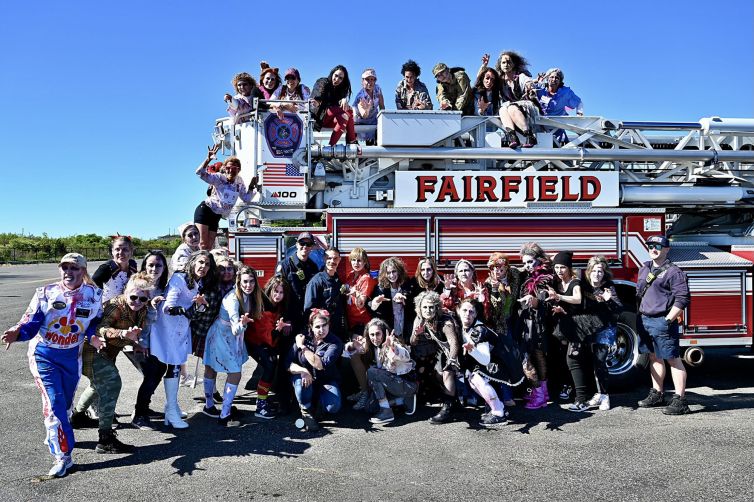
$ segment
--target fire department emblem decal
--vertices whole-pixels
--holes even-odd
[[[303,121],[295,114],[285,114],[282,120],[275,114],[271,112],[265,120],[264,124],[265,138],[269,149],[273,156],[278,158],[283,157],[290,158],[301,143],[303,127]]]

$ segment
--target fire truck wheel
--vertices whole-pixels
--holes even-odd
[[[618,319],[616,342],[608,357],[607,361],[610,377],[610,388],[633,388],[639,381],[640,376],[645,376],[648,365],[648,355],[639,353],[639,339],[636,327],[636,312],[623,312]]]

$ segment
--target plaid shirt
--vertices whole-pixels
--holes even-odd
[[[190,310],[191,316],[190,325],[192,337],[196,337],[205,338],[211,326],[218,317],[222,301],[224,295],[220,288],[216,288],[202,292],[208,304],[203,311],[198,311],[192,306]]]
[[[97,330],[97,335],[105,338],[106,343],[101,355],[114,362],[117,356],[126,345],[136,345],[133,341],[120,337],[121,331],[135,326],[143,328],[146,324],[147,310],[146,306],[138,311],[133,311],[127,304],[124,296],[120,295],[105,304],[103,308],[103,318]],[[93,359],[97,351],[90,344],[85,344],[82,356],[82,371],[86,374],[91,374],[90,370]]]

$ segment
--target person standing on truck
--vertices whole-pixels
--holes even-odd
[[[240,176],[241,162],[237,157],[228,157],[223,164],[222,173],[210,173],[208,169],[210,161],[214,158],[222,145],[217,144],[209,147],[207,157],[196,170],[196,174],[205,182],[211,186],[207,198],[198,205],[194,214],[194,223],[200,232],[200,249],[210,251],[214,246],[215,239],[219,226],[219,222],[221,218],[227,219],[239,198],[244,202],[248,204],[257,193],[257,185],[258,179],[255,175],[247,186]]]
[[[669,240],[663,235],[649,236],[646,242],[651,260],[644,263],[638,274],[637,285],[637,300],[639,307],[637,326],[640,339],[639,353],[649,353],[652,386],[646,398],[638,402],[638,406],[643,408],[656,407],[665,405],[664,389],[665,361],[670,365],[675,392],[669,404],[664,408],[663,414],[678,415],[690,413],[685,396],[687,372],[680,358],[679,331],[678,317],[689,304],[690,299],[687,275],[668,259],[669,247]]]

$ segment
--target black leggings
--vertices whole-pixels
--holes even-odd
[[[127,356],[134,365],[143,375],[143,380],[138,390],[135,407],[135,416],[145,416],[149,413],[149,409],[151,398],[159,385],[162,378],[166,374],[167,366],[152,355],[144,357],[130,351]]]
[[[277,364],[277,355],[274,348],[263,345],[257,345],[247,344],[247,348],[250,355],[261,369],[262,373],[259,380],[271,384],[275,376],[275,372]]]
[[[567,357],[567,363],[574,382],[575,396],[575,401],[585,402],[588,398],[589,389],[591,386],[592,377],[596,382],[597,393],[608,394],[608,377],[609,373],[606,364],[606,359],[608,354],[609,346],[601,344],[594,344],[582,343],[578,357]]]

